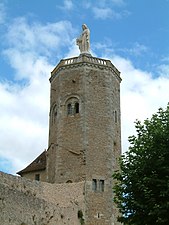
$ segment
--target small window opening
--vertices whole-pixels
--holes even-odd
[[[92,181],[92,189],[93,191],[97,191],[97,181],[98,180],[94,179]]]
[[[71,182],[73,181],[70,180],[66,181],[66,183],[73,183]]]
[[[100,180],[94,179],[92,181],[92,190],[95,191],[100,192],[104,192],[104,184],[105,184],[104,180]]]
[[[78,210],[78,216],[79,220],[81,218],[83,218],[83,214],[82,210]]]
[[[57,110],[55,109],[54,114],[55,118],[57,115]]]
[[[104,180],[99,180],[99,190],[102,192],[104,192]]]
[[[67,111],[68,115],[72,115],[73,113],[72,103],[71,105],[70,102],[67,106]]]
[[[79,108],[80,105],[78,99],[74,97],[75,98],[70,98],[67,103],[66,105],[67,109],[67,115],[72,115],[72,116],[79,113],[80,111],[80,106]]]
[[[40,174],[35,174],[35,180],[39,181],[40,179]]]
[[[115,109],[114,114],[114,118],[116,124],[117,122],[117,111]]]
[[[75,114],[79,113],[79,103],[77,101],[75,104]]]
[[[52,123],[53,125],[56,121],[57,117],[57,106],[55,105],[52,110]]]
[[[80,220],[80,224],[84,224],[84,221],[83,214],[82,210],[78,210],[78,219]]]

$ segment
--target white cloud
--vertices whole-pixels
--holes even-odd
[[[6,16],[6,12],[5,7],[3,3],[0,3],[0,24],[3,24],[5,22]]]
[[[167,105],[169,97],[168,86],[169,88],[169,65],[162,66],[159,71],[160,77],[153,77],[153,74],[149,73],[145,71],[134,68],[134,67],[130,61],[125,59],[118,56],[111,57],[113,63],[121,72],[122,81],[121,86],[121,104],[122,126],[122,135],[123,151],[126,151],[128,146],[128,141],[127,143],[128,136],[135,134],[134,122],[137,118],[142,121],[147,118],[150,118],[153,113],[157,112],[158,108],[163,107],[164,109]]]
[[[16,18],[13,23],[9,26],[8,31],[7,39],[9,44],[11,47],[16,46],[17,46],[17,50],[21,51],[22,52],[29,52],[33,51],[35,58],[37,54],[39,54],[48,56],[54,53],[52,52],[57,49],[58,52],[63,46],[68,46],[70,43],[72,39],[71,37],[74,31],[70,22],[66,21],[62,21],[54,23],[49,23],[45,25],[43,25],[39,23],[35,23],[31,24],[24,18]]]
[[[148,52],[149,48],[148,50],[148,47],[143,44],[136,42],[132,44],[131,48],[126,49],[128,48],[118,49],[122,52],[126,52],[128,54],[132,55],[139,56],[147,52]]]
[[[166,56],[161,59],[162,62],[166,62],[169,63],[169,56]]]
[[[73,5],[72,1],[70,0],[64,0],[64,8],[67,10],[72,10],[74,6]]]
[[[67,13],[68,12],[72,11],[75,7],[75,5],[74,5],[72,0],[64,0],[62,5],[58,5],[56,6],[57,8],[62,10],[62,11]]]
[[[105,0],[99,1],[95,0],[97,1],[93,2],[92,1],[93,5],[97,5],[97,6],[105,8],[103,7],[115,7],[113,6],[120,7],[125,6],[125,1],[123,0]]]
[[[23,165],[27,162],[27,164],[30,160],[47,147],[48,127],[49,94],[49,84],[48,79],[49,75],[49,71],[51,71],[51,65],[45,65],[39,62],[39,67],[36,69],[36,65],[32,67],[34,78],[33,77],[29,80],[29,84],[23,87],[18,85],[13,84],[0,84],[0,92],[1,96],[0,107],[0,137],[1,141],[0,146],[0,156],[7,159],[11,161],[15,170],[21,169]],[[12,168],[11,167],[11,171],[14,172]]]
[[[83,0],[82,3],[82,7],[85,9],[90,9],[92,6],[92,2],[87,0]]]
[[[68,50],[72,44],[72,37],[74,30],[69,22],[65,21],[61,21],[57,23],[44,24],[29,24],[25,18],[17,18],[9,27],[9,29],[6,35],[6,40],[9,47],[3,53],[15,73],[11,80],[15,80],[15,82],[1,82],[0,85],[0,136],[1,141],[0,146],[0,157],[1,157],[12,162],[11,172],[16,172],[24,167],[47,147],[48,137],[48,126],[49,104],[49,81],[50,73],[54,67],[50,62],[52,57],[55,56],[55,61],[59,56],[60,49],[66,47]]]
[[[70,45],[69,46],[68,51],[65,56],[65,58],[69,58],[76,57],[80,54],[79,48],[76,44],[76,39],[73,39]]]
[[[163,77],[168,77],[169,78],[169,61],[169,59],[167,63],[168,63],[168,64],[162,64],[158,67],[158,68],[159,72],[158,70],[160,76]]]
[[[0,83],[0,137],[1,141],[0,146],[0,156],[10,160],[13,164],[12,172],[22,169],[47,147],[48,135],[49,96],[49,80],[50,72],[55,65],[50,65],[51,57],[61,60],[60,53],[66,47],[67,57],[78,56],[79,52],[78,48],[75,44],[75,39],[72,38],[75,31],[69,22],[63,21],[56,23],[45,24],[45,25],[37,23],[29,24],[27,20],[23,18],[18,18],[10,26],[6,38],[10,47],[3,52],[13,69],[14,68],[16,73],[14,78],[22,81],[26,79],[26,84],[14,83]],[[168,91],[169,83],[169,64],[163,64],[158,68],[159,76],[153,78],[153,74],[142,70],[136,69],[132,63],[128,60],[116,55],[112,56],[112,52],[106,51],[107,55],[102,58],[110,58],[112,62],[121,72],[122,81],[121,86],[121,100],[122,122],[122,131],[123,151],[127,149],[127,137],[135,133],[134,122],[137,118],[143,120],[151,116],[152,113],[156,112],[159,107],[166,107],[169,97]],[[98,44],[98,48],[110,49],[106,45]]]
[[[93,7],[92,10],[95,18],[97,19],[101,19],[103,20],[112,18],[111,19],[119,20],[117,19],[122,19],[122,18],[130,15],[130,12],[126,10],[123,10],[119,12],[112,9],[110,8],[112,7]]]
[[[124,0],[111,0],[112,3],[116,5],[121,6],[125,5],[125,4]]]
[[[130,15],[130,12],[124,9],[125,5],[125,2],[122,0],[104,0],[100,1],[96,1],[95,3],[93,2],[91,3],[90,1],[90,5],[88,4],[92,10],[93,13],[95,18],[98,19],[103,19],[101,20],[109,19],[113,19],[117,20],[118,19],[122,19],[122,18]]]
[[[97,19],[103,19],[103,20],[105,19],[115,17],[113,18],[119,19],[120,16],[121,18],[120,14],[119,14],[115,12],[110,8],[105,8],[93,7],[94,18],[95,17]]]

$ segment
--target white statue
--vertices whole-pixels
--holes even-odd
[[[82,31],[83,29],[82,33],[79,38],[76,39],[76,43],[79,47],[81,55],[83,53],[91,54],[90,53],[90,31],[86,24],[83,24],[82,27]]]

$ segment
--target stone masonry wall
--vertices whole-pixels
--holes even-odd
[[[118,223],[116,220],[113,202],[112,187],[113,186],[112,179],[112,175],[117,166],[116,157],[120,155],[120,107],[120,96],[119,92],[120,86],[120,80],[116,73],[110,70],[106,67],[92,68],[86,68],[86,87],[87,91],[85,92],[87,101],[86,104],[86,120],[88,147],[86,150],[87,179],[86,194],[86,207],[87,215],[86,220],[89,225],[97,224],[98,225],[117,225]],[[104,191],[99,191],[100,180],[104,182]],[[93,191],[92,180],[96,181],[96,187]],[[116,118],[115,119],[115,113],[116,111]]]
[[[84,103],[83,99],[84,93],[83,87],[84,69],[79,67],[77,68],[71,68],[62,70],[57,74],[51,82],[51,100],[50,98],[51,112],[53,108],[53,105],[57,105],[57,116],[55,116],[55,123],[52,123],[53,119],[53,113],[51,113],[50,122],[49,145],[50,147],[47,154],[47,169],[48,181],[51,182],[61,183],[70,181],[75,182],[81,181],[85,179],[85,174],[84,155],[83,153],[85,149],[84,140],[84,118],[83,114],[85,110],[84,109]],[[72,99],[77,99],[79,103],[80,108],[78,113],[74,115],[67,115],[67,102]]]
[[[82,219],[78,218],[78,212],[82,211],[84,214],[84,184],[83,182],[67,184],[51,184],[43,182],[33,181],[0,172],[0,224],[5,225],[78,225],[82,224]],[[79,214],[81,217],[81,212]]]
[[[46,170],[41,170],[37,171],[33,171],[26,173],[23,174],[22,177],[32,180],[35,180],[35,175],[38,174],[39,176],[40,181],[45,182],[46,182]]]
[[[117,169],[117,161],[121,153],[120,106],[120,84],[121,80],[119,72],[110,61],[83,55],[75,58],[62,60],[53,71],[50,79],[51,85],[51,104],[49,142],[49,146],[54,146],[48,150],[47,165],[49,181],[59,183],[71,181],[74,182],[86,180],[85,199],[86,225],[116,225],[120,224],[116,220],[116,207],[113,203],[113,197],[112,188],[113,184],[112,177],[113,172]],[[79,103],[79,113],[74,115],[69,116],[67,108],[70,98],[77,98]],[[53,120],[53,112],[57,105],[57,114]],[[51,174],[51,171],[55,171],[55,175]],[[55,119],[56,123],[52,123]],[[53,150],[55,147],[55,155]]]

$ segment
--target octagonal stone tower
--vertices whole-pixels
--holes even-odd
[[[97,224],[104,225],[112,225],[116,213],[112,203],[112,177],[113,171],[117,169],[117,160],[121,153],[120,99],[120,84],[121,80],[119,72],[112,63],[108,60],[93,57],[90,55],[82,54],[78,57],[61,60],[51,73],[50,118],[49,141],[49,146],[47,154],[47,181],[53,183],[60,183],[86,181],[84,193],[86,201],[86,210],[85,217],[87,225],[93,225]]]
[[[83,23],[81,36],[76,41],[81,53],[79,57],[70,58],[61,60],[51,73],[50,115],[49,136],[49,145],[47,153],[47,181],[51,183],[65,183],[85,181],[85,187],[84,191],[85,199],[85,205],[84,220],[86,225],[116,225],[119,223],[116,221],[117,211],[113,202],[113,197],[112,188],[113,184],[112,175],[115,170],[118,169],[118,159],[121,153],[121,135],[120,112],[120,81],[121,83],[120,73],[113,64],[109,60],[93,57],[90,53],[90,32],[87,26]]]

